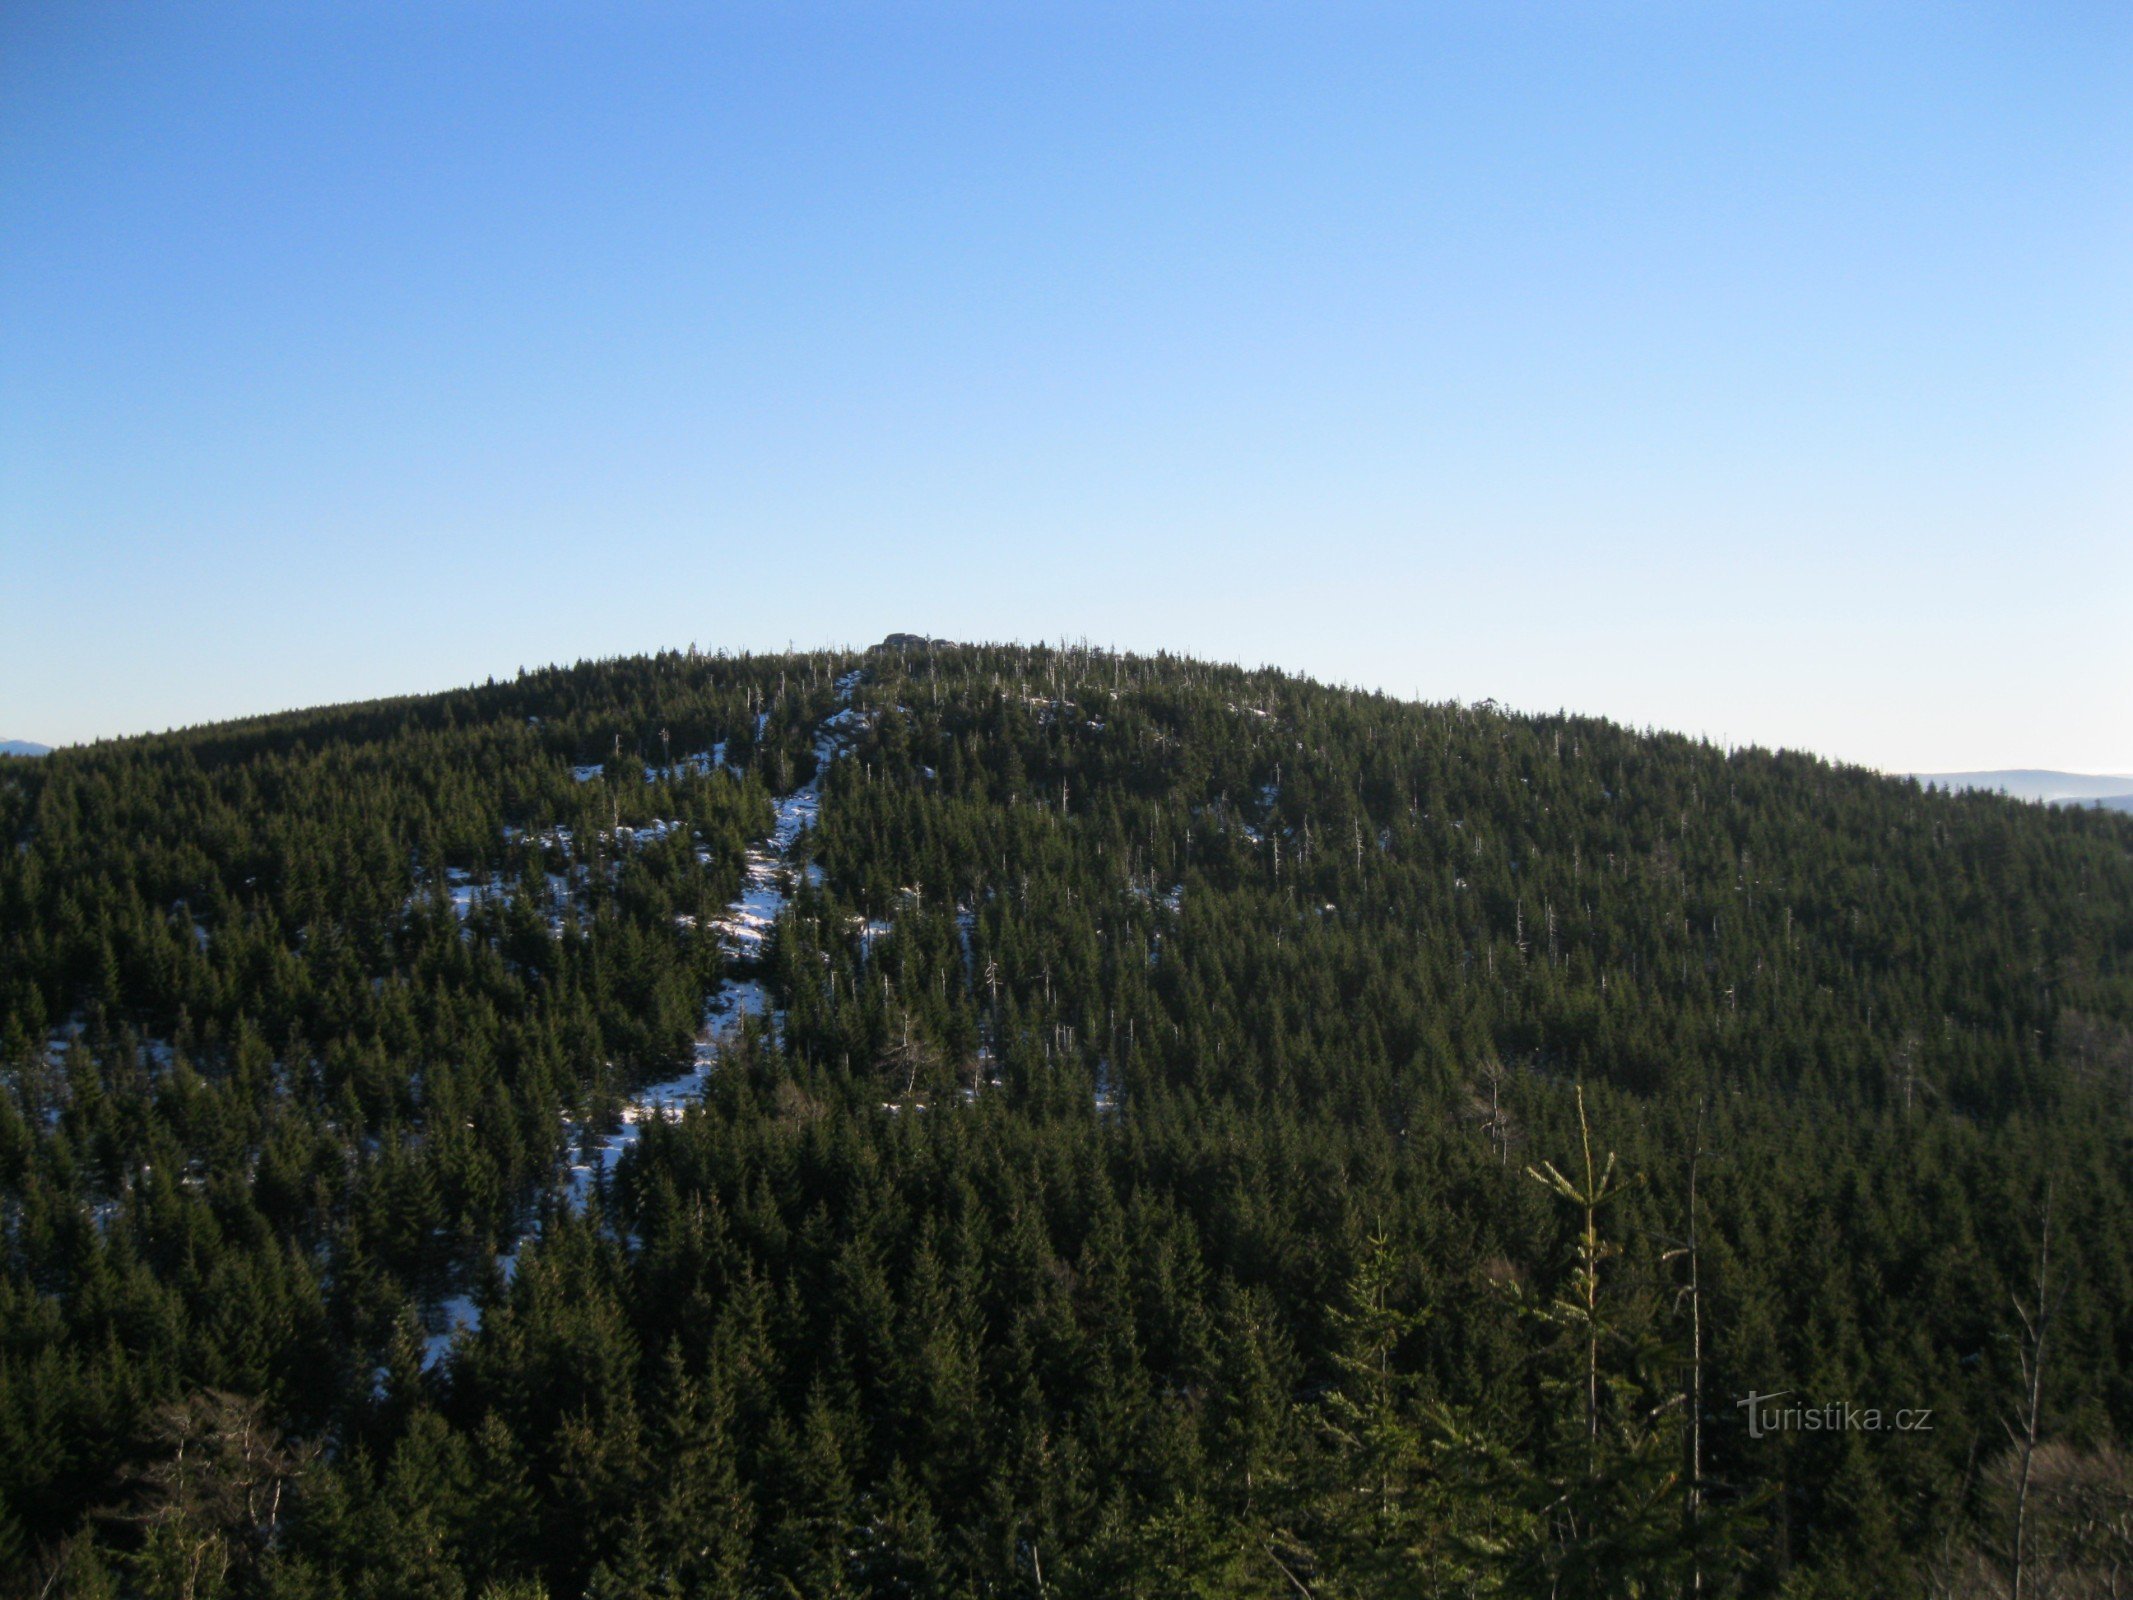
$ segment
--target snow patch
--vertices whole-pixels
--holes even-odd
[[[440,1330],[427,1332],[421,1364],[422,1371],[430,1371],[448,1358],[458,1335],[464,1330],[470,1335],[480,1328],[481,1310],[468,1295],[456,1295],[441,1301],[434,1320],[443,1323]]]
[[[667,766],[645,768],[645,782],[669,781],[692,776],[707,777],[715,770],[733,771],[727,765],[725,759],[726,741],[719,741],[708,751],[685,755]]]
[[[775,1031],[778,1019],[770,1010],[768,992],[757,978],[729,976],[708,998],[689,1071],[642,1089],[623,1107],[619,1127],[590,1140],[581,1126],[566,1120],[573,1154],[563,1193],[573,1209],[583,1211],[595,1186],[609,1178],[624,1152],[637,1143],[646,1122],[679,1120],[700,1097],[722,1051],[752,1018],[768,1019]],[[741,961],[759,961],[767,938],[788,903],[794,874],[790,857],[801,836],[820,819],[822,773],[872,721],[848,703],[864,672],[855,669],[838,679],[835,687],[844,705],[820,724],[815,742],[816,773],[809,781],[774,803],[774,825],[768,840],[746,851],[742,894],[710,925],[717,929],[728,954]],[[633,831],[638,843],[645,835],[681,827],[678,822]],[[714,761],[723,764],[723,744],[713,751]]]

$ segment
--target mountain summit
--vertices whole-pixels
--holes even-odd
[[[1181,657],[933,642],[860,651],[609,659],[467,689],[98,743],[10,766],[0,792],[0,1592],[64,1558],[67,1592],[162,1593],[206,1549],[223,1594],[1171,1596],[2002,1593],[2011,1488],[2031,1469],[2034,1593],[2098,1593],[2122,1551],[2133,1375],[2133,817],[1941,791],[1812,758],[1480,705],[1420,704]]]

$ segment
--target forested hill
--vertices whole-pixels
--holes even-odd
[[[550,669],[478,688],[76,747],[0,769],[0,1593],[279,1596],[1173,1596],[2105,1594],[2133,1565],[2133,816],[1941,793],[1817,760],[1479,706],[1415,704],[1204,662],[910,640],[868,653],[646,658]]]

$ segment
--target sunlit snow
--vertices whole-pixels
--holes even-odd
[[[848,704],[862,673],[856,669],[837,680],[837,692],[846,703],[821,724],[815,741],[816,771],[809,781],[775,802],[773,827],[768,839],[745,852],[742,894],[713,922],[728,953],[743,962],[759,959],[769,934],[788,903],[794,874],[791,856],[801,837],[819,819],[823,770],[870,724],[867,715]],[[770,1017],[767,992],[755,977],[728,977],[708,999],[690,1071],[644,1088],[623,1107],[620,1126],[592,1142],[589,1156],[584,1149],[583,1131],[572,1125],[574,1155],[565,1194],[574,1208],[583,1209],[594,1184],[612,1173],[623,1152],[635,1144],[646,1121],[677,1119],[701,1094],[722,1046],[737,1035],[745,1019]],[[713,763],[723,763],[723,743],[712,752]]]

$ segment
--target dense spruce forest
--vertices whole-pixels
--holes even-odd
[[[2133,1590],[2133,817],[1942,793],[1819,760],[1482,705],[1420,704],[1180,658],[910,641],[865,652],[608,660],[429,697],[299,712],[0,763],[0,1594],[193,1597],[1264,1596],[2108,1596]]]

